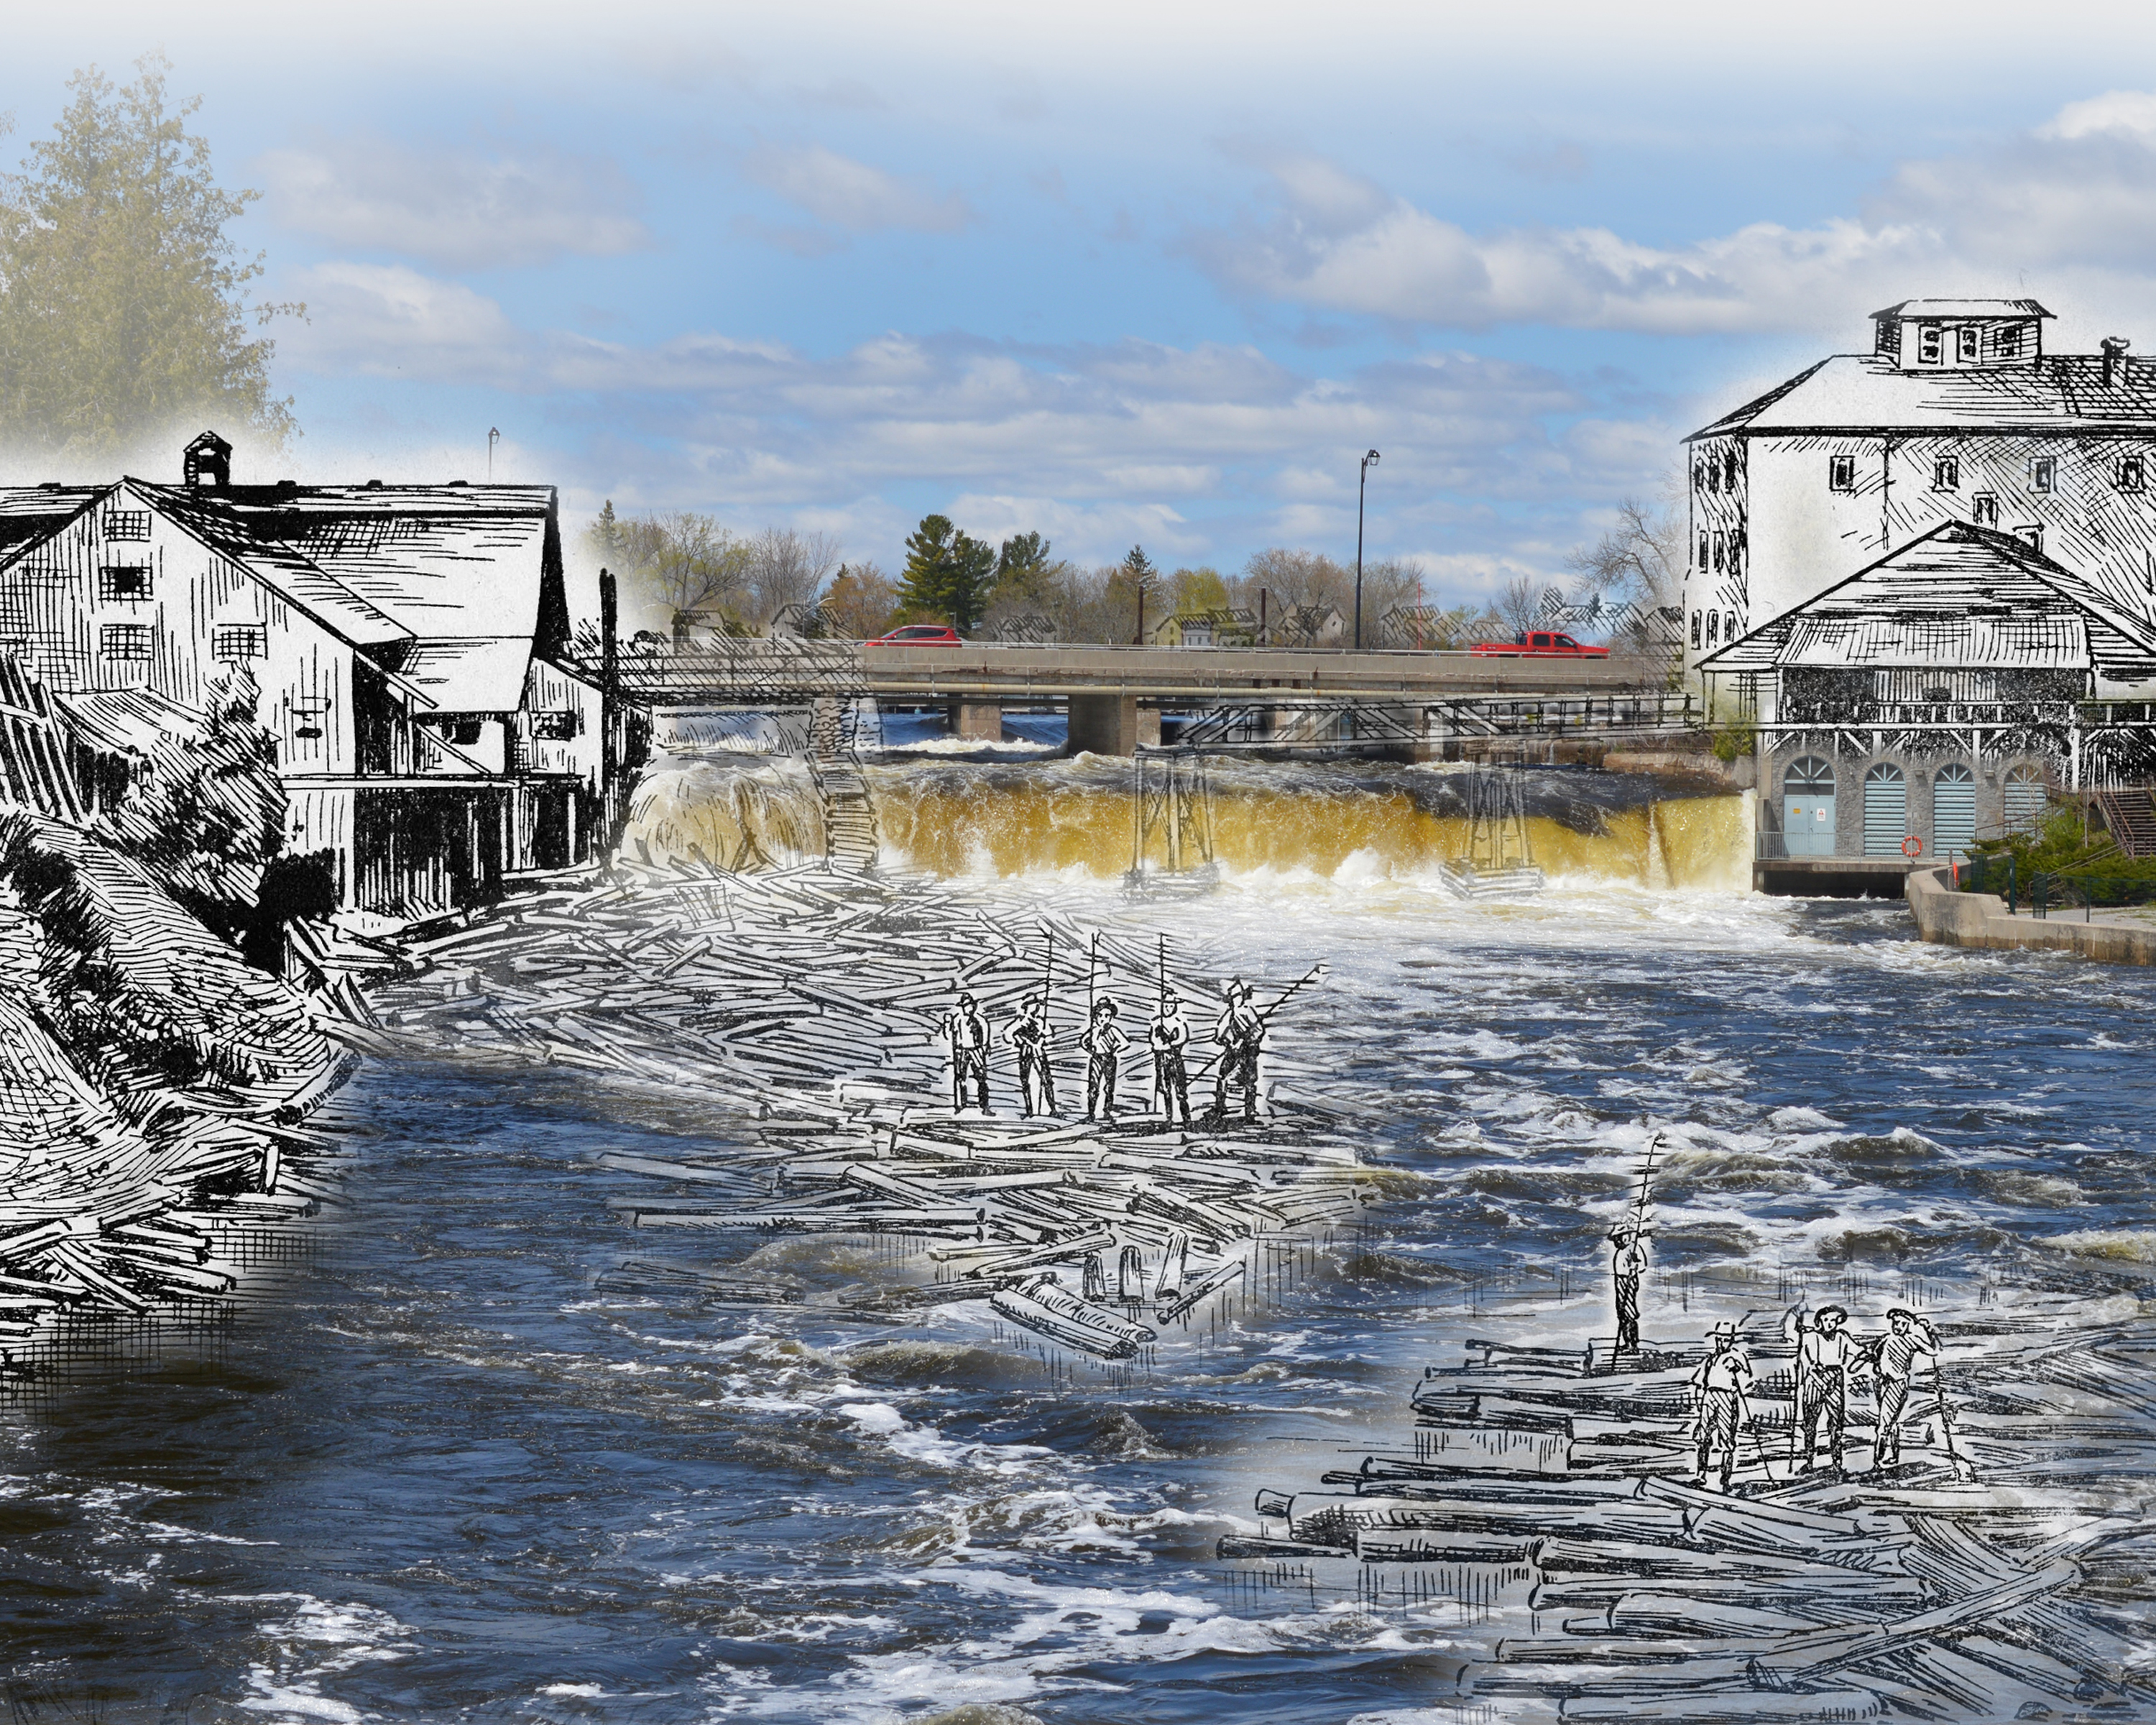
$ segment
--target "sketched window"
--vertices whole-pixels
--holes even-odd
[[[147,600],[151,594],[151,572],[145,566],[109,564],[100,567],[97,593],[101,602],[138,603]]]
[[[2056,488],[2056,458],[2037,458],[2033,461],[2031,473],[2033,490],[2040,493],[2051,493]]]
[[[1986,493],[1976,493],[1972,499],[1973,508],[1972,519],[1978,525],[1996,527],[1998,521],[1998,500],[1996,495]]]
[[[1691,643],[1693,649],[1699,649],[1702,643],[1702,614],[1696,609],[1692,614],[1691,622]]]
[[[1938,365],[1942,359],[1942,330],[1938,325],[1920,326],[1918,352],[1920,364]]]
[[[1937,459],[1934,464],[1933,488],[1936,492],[1958,490],[1959,482],[1958,458],[1948,457]]]
[[[1724,455],[1724,489],[1732,493],[1738,489],[1738,459],[1737,451],[1732,448]]]
[[[1724,567],[1725,547],[1725,536],[1719,531],[1712,535],[1712,568],[1717,572],[1722,572]]]
[[[2118,465],[2117,484],[2121,491],[2138,492],[2144,489],[2145,475],[2144,457],[2137,455],[2121,457]]]
[[[1707,614],[1707,644],[1711,646],[1717,644],[1719,639],[1720,614],[1710,611]]]
[[[100,634],[100,654],[105,659],[118,661],[147,661],[151,656],[151,629],[147,624],[115,624],[102,626]]]
[[[419,722],[424,728],[433,732],[444,740],[453,744],[468,746],[479,743],[481,739],[484,719],[454,714],[434,714],[422,716]]]
[[[2041,555],[2043,551],[2043,527],[2039,524],[2028,524],[2014,529],[2015,536],[2020,538],[2033,551]]]
[[[1738,637],[1738,622],[1734,610],[1726,613],[1724,628],[1724,639],[1733,642]]]
[[[109,541],[147,541],[151,538],[150,514],[147,511],[109,511],[104,517],[103,530],[105,538]]]
[[[572,740],[580,733],[579,714],[573,709],[567,710],[534,711],[531,716],[530,733],[533,740],[557,742]]]
[[[1958,331],[1958,358],[1964,362],[1974,362],[1979,357],[1979,329],[1973,326],[1963,326]]]
[[[2021,345],[2022,326],[2019,325],[2005,325],[1998,329],[1994,347],[1995,355],[2001,359],[2012,359],[2019,357]]]
[[[213,657],[218,661],[230,663],[267,657],[266,627],[260,625],[219,625],[212,631]]]
[[[1702,572],[1709,567],[1709,540],[1707,535],[1702,534],[1698,538],[1697,566]]]
[[[1847,492],[1855,490],[1856,459],[1853,454],[1836,454],[1830,457],[1830,489],[1835,491]]]

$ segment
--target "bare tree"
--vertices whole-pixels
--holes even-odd
[[[1630,601],[1642,608],[1681,603],[1686,561],[1683,531],[1673,511],[1627,497],[1618,505],[1619,520],[1593,547],[1576,549],[1567,562],[1594,591],[1614,601]]]
[[[1517,576],[1507,581],[1499,590],[1492,603],[1492,614],[1505,629],[1516,634],[1533,628],[1540,611],[1545,587],[1529,576]]]
[[[830,534],[775,527],[769,527],[745,543],[744,597],[750,621],[760,627],[767,626],[786,606],[810,604],[819,597],[839,562],[839,542]]]
[[[742,608],[750,548],[709,516],[684,511],[604,521],[591,536],[594,550],[649,603],[661,604],[675,614],[715,609],[738,616]]]

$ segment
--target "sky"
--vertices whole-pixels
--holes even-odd
[[[1477,602],[1517,575],[1558,581],[1626,498],[1661,495],[1686,434],[1827,353],[1869,348],[1868,313],[1907,296],[2030,295],[2057,315],[2046,345],[2080,352],[2115,332],[2156,353],[2156,21],[2126,6],[1800,7],[1183,4],[593,4],[151,7],[127,1],[14,18],[0,80],[8,157],[52,127],[72,71],[92,62],[123,80],[142,53],[162,49],[225,183],[260,189],[237,238],[266,259],[261,297],[308,308],[270,326],[303,436],[283,453],[239,444],[240,479],[472,478],[496,477],[558,484],[572,526],[598,511],[708,511],[739,532],[786,526],[834,534],[849,557],[897,567],[906,533],[932,510],[982,537],[1040,530],[1062,556],[1235,569],[1269,545],[1355,555],[1360,457],[1378,449],[1363,500],[1367,556],[1412,560],[1433,603]]]

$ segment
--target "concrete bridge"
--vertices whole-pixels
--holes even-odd
[[[688,644],[675,651],[621,655],[617,675],[622,697],[662,714],[801,705],[818,699],[873,697],[887,705],[944,706],[959,737],[998,740],[1005,708],[1065,707],[1073,747],[1117,755],[1160,743],[1162,711],[1209,713],[1208,747],[1269,747],[1410,743],[1455,735],[1553,734],[1666,733],[1697,726],[1697,702],[1668,691],[1666,666],[1638,657],[1580,660],[1486,657],[1457,652],[969,644],[957,648],[777,639]]]

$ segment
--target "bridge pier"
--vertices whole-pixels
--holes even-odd
[[[1073,753],[1082,751],[1104,755],[1131,756],[1139,746],[1158,747],[1161,739],[1161,715],[1158,707],[1140,707],[1135,696],[1118,693],[1072,693],[1068,701],[1069,746]]]
[[[948,728],[953,737],[967,740],[999,743],[1003,735],[1003,708],[999,701],[967,701],[950,703],[946,707]]]

